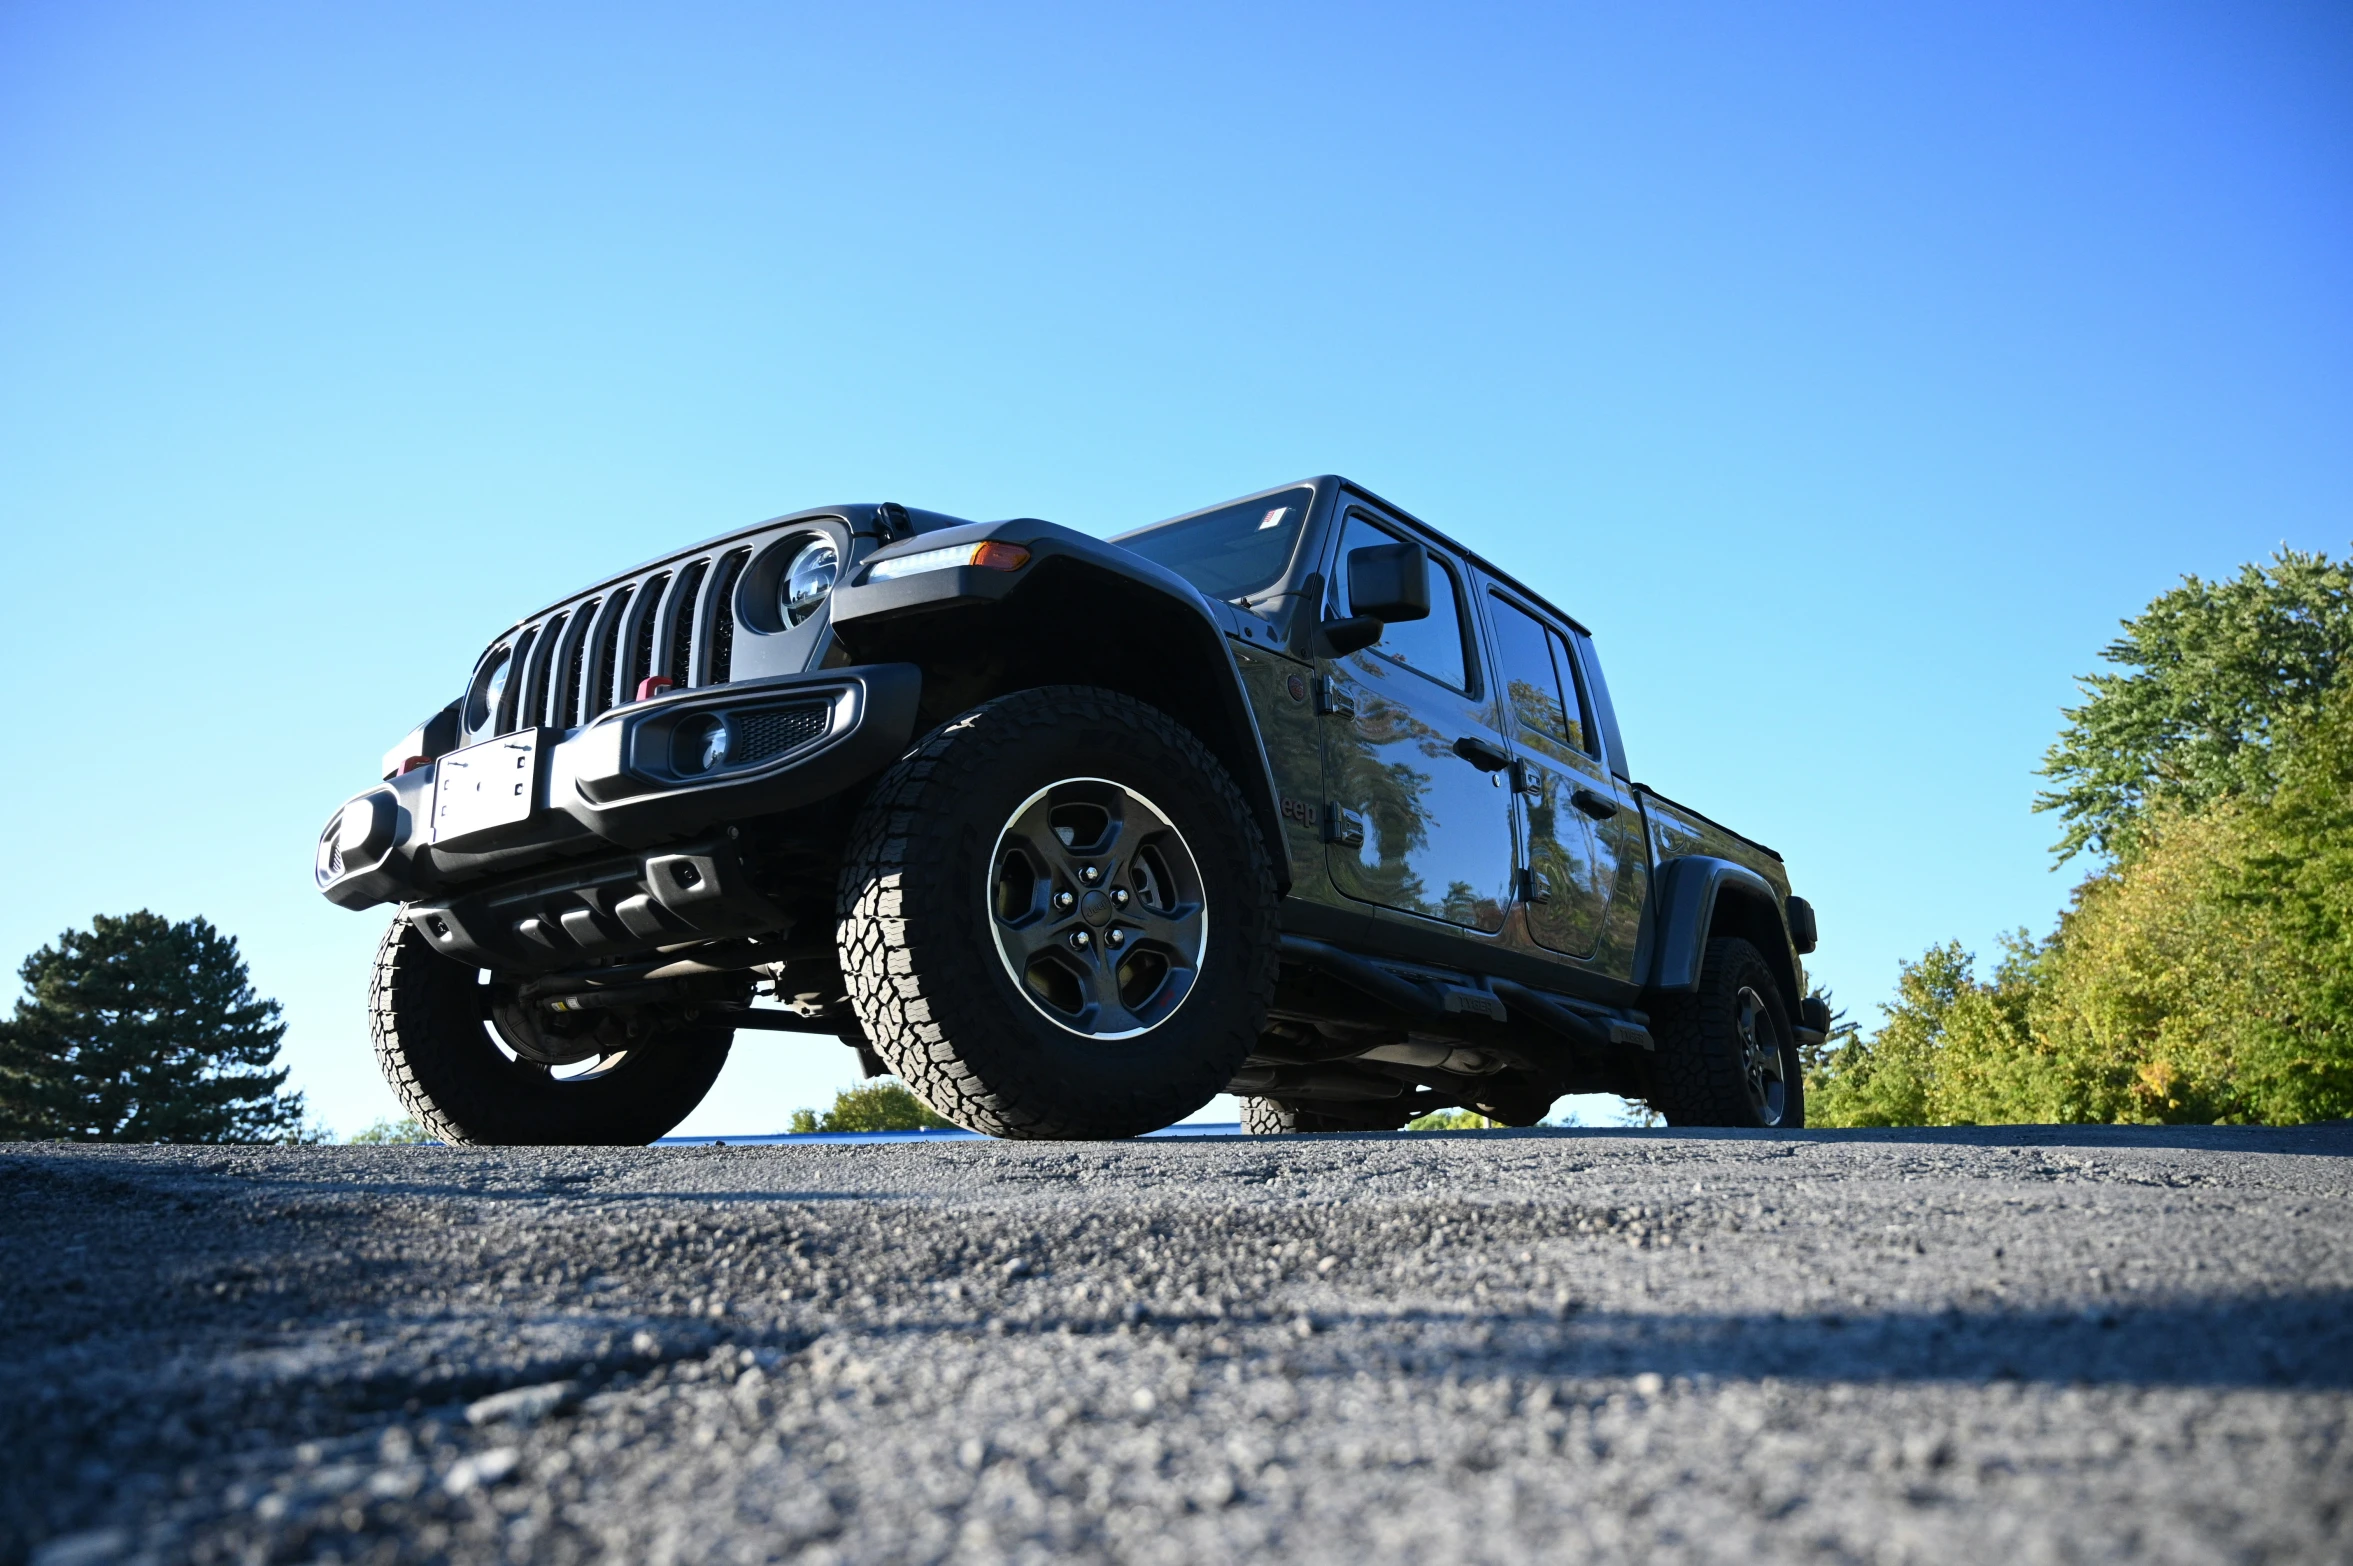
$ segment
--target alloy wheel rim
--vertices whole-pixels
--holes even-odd
[[[1751,1104],[1762,1126],[1781,1125],[1787,1106],[1788,1089],[1784,1056],[1772,1015],[1763,997],[1752,987],[1742,987],[1736,998],[1736,1036],[1741,1050],[1744,1080]]]
[[[1053,1025],[1083,1037],[1109,1041],[1135,1038],[1166,1023],[1193,992],[1207,948],[1209,911],[1197,861],[1168,814],[1138,791],[1109,779],[1082,777],[1057,781],[1033,793],[1012,811],[991,852],[984,895],[992,935],[1007,975],[1029,1003]]]

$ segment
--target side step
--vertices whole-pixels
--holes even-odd
[[[1508,1020],[1507,1004],[1535,1023],[1592,1051],[1625,1046],[1654,1050],[1655,1044],[1645,1026],[1619,1017],[1590,1015],[1563,997],[1555,997],[1505,979],[1486,977],[1485,988],[1411,980],[1355,953],[1309,937],[1285,934],[1279,940],[1281,958],[1343,982],[1408,1013],[1432,1017],[1475,1015],[1499,1022]]]

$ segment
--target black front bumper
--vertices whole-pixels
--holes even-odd
[[[462,772],[462,751],[358,794],[333,815],[318,840],[313,878],[324,897],[344,907],[436,900],[489,884],[538,877],[551,865],[668,845],[700,861],[712,853],[681,841],[725,825],[789,811],[830,797],[874,775],[903,753],[913,734],[922,676],[913,664],[884,664],[827,670],[683,691],[615,709],[565,736],[547,729],[506,736],[471,749],[505,748],[517,767],[514,817],[485,826],[464,820],[443,783]],[[679,767],[680,736],[715,714],[748,740],[710,769],[690,774]],[[717,895],[724,869],[715,862],[693,873],[713,872],[703,902]],[[645,913],[648,934],[668,928],[655,911]],[[650,865],[678,852],[627,856]]]

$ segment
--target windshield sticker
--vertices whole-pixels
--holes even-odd
[[[1287,515],[1289,507],[1279,507],[1268,511],[1256,531],[1263,531],[1280,526]]]

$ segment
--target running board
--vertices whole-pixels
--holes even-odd
[[[1282,959],[1335,979],[1409,1013],[1430,1017],[1479,1016],[1497,1022],[1508,1021],[1514,1008],[1530,1021],[1593,1051],[1623,1046],[1655,1051],[1655,1043],[1645,1026],[1614,1015],[1594,1015],[1578,1003],[1499,978],[1483,977],[1478,987],[1428,979],[1410,979],[1354,952],[1308,937],[1284,933],[1278,942]]]

